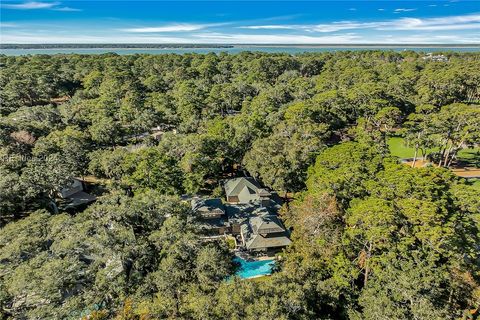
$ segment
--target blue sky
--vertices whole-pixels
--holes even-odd
[[[404,44],[413,43],[480,43],[480,1],[361,1],[263,1],[215,1],[211,2],[197,1],[56,1],[37,0],[32,1],[2,0],[0,7],[0,43],[204,43],[301,44],[398,43]]]

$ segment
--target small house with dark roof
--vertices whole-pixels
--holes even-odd
[[[84,191],[86,190],[85,185],[83,181],[77,178],[73,178],[70,183],[59,191],[58,194],[59,198],[63,200],[64,202],[62,206],[66,209],[75,208],[80,206],[89,204],[95,201],[96,197]]]

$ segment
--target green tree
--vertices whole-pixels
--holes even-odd
[[[154,189],[166,194],[180,194],[183,189],[182,183],[183,181],[183,173],[174,159],[154,148],[147,148],[128,154],[122,166],[125,172],[123,179],[125,183],[138,189],[149,188]]]
[[[39,197],[45,199],[52,210],[57,211],[56,200],[60,191],[64,188],[68,187],[72,182],[75,175],[75,169],[70,162],[66,162],[64,158],[60,154],[56,153],[43,158],[34,159],[30,160],[22,171],[21,179],[21,183],[25,190],[26,196],[32,198],[37,198]]]

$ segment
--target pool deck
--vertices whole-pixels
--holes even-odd
[[[274,257],[268,256],[260,256],[262,257],[257,257],[251,259],[253,260],[258,261],[273,260],[271,259],[275,260]]]

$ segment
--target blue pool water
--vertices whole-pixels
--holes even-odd
[[[275,260],[252,261],[247,261],[238,257],[233,259],[240,264],[240,268],[237,272],[236,275],[243,279],[250,278],[258,276],[266,275],[270,275],[272,273],[272,269],[275,263]]]

